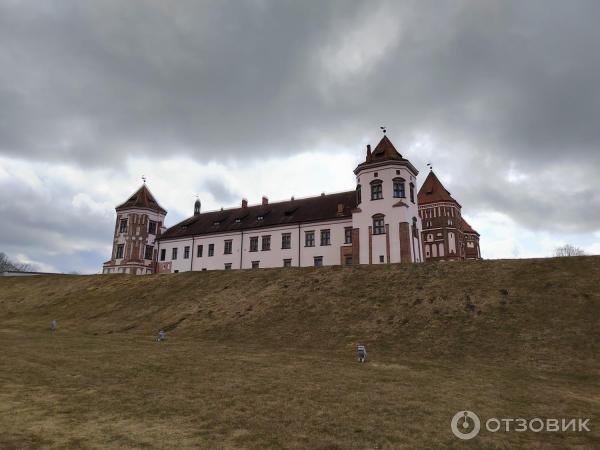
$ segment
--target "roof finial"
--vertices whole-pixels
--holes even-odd
[[[430,169],[430,171],[433,171],[433,167],[431,163],[427,163],[427,165]]]
[[[386,126],[380,126],[380,128],[383,132],[384,136],[386,134],[387,128]]]
[[[145,175],[141,175],[143,176],[141,178],[144,184],[146,183],[146,179]]]

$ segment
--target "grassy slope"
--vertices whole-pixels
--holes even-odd
[[[265,447],[389,447],[460,446],[447,426],[454,412],[469,407],[487,417],[593,417],[600,405],[597,382],[600,305],[600,257],[536,260],[516,260],[373,267],[204,272],[145,277],[115,276],[0,278],[0,336],[8,345],[0,366],[0,448],[47,445],[74,447],[162,447],[184,446]],[[483,433],[469,445],[498,446],[589,445],[599,437],[598,427],[588,434]],[[372,363],[360,367],[352,359],[356,341],[367,344]],[[150,341],[160,327],[169,330],[169,342],[163,347]],[[57,318],[60,331],[50,338],[47,329],[51,320]]]

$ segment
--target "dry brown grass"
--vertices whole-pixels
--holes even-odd
[[[600,257],[428,264],[423,265],[192,273],[149,277],[112,276],[0,278],[0,336],[3,346],[0,368],[0,448],[503,448],[594,447],[600,436],[597,423],[600,400],[598,352]],[[467,444],[453,437],[448,426],[454,413],[467,407],[485,417],[591,417],[592,433],[483,433]],[[357,365],[352,351],[357,340],[368,344],[370,363]],[[159,328],[170,328],[168,342],[160,345],[152,340]],[[58,319],[58,333],[47,332],[51,319]]]

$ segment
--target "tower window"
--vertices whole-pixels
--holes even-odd
[[[357,185],[356,192],[357,205],[361,203],[361,184]]]
[[[153,258],[153,251],[154,247],[152,246],[147,245],[145,248],[145,254],[144,258],[147,260],[152,260]]]
[[[371,183],[371,200],[374,200],[383,199],[383,195],[382,184],[381,180],[376,180]]]
[[[121,219],[119,227],[119,233],[123,233],[127,232],[127,229],[128,219]]]
[[[384,219],[384,215],[380,214],[373,216],[373,234],[377,235],[384,234],[385,232]]]
[[[149,221],[148,233],[151,234],[156,234],[157,226],[157,222],[153,221]]]
[[[414,185],[411,181],[410,186],[410,199],[412,203],[415,203],[414,196]]]
[[[395,178],[393,181],[393,197],[396,198],[405,198],[405,180],[401,178]]]
[[[119,259],[123,258],[124,252],[124,244],[118,244],[116,249],[116,253],[115,258],[118,259]]]

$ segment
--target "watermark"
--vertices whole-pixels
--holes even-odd
[[[536,433],[545,432],[590,432],[590,418],[500,418],[492,417],[484,421],[484,429],[490,433],[505,432],[532,432]],[[460,439],[464,440],[468,440],[472,439],[478,435],[481,429],[481,420],[478,415],[471,411],[466,410],[457,412],[453,417],[451,421],[451,429],[454,435]]]

